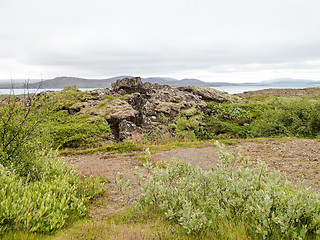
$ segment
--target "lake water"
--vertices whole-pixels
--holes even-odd
[[[246,85],[234,86],[229,86],[215,87],[213,88],[222,91],[230,93],[228,94],[242,93],[246,91],[252,91],[266,89],[296,89],[307,88],[316,87],[320,87],[320,84],[313,84],[305,85],[300,84],[296,85],[266,85],[256,86],[252,85],[244,86]],[[29,90],[21,89],[0,89],[0,95],[5,94],[15,94],[15,95],[27,93],[37,93],[48,90],[49,91],[59,91],[63,89],[27,89]],[[97,88],[79,88],[79,90],[84,91],[88,91],[96,89]]]

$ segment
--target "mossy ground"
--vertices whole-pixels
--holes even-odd
[[[146,161],[143,151],[149,147],[152,154],[175,149],[213,147],[216,139],[232,148],[240,145],[245,147],[244,151],[250,151],[249,155],[254,157],[261,155],[275,167],[289,173],[289,177],[295,178],[307,174],[312,180],[307,179],[307,183],[313,182],[318,184],[319,180],[316,176],[318,168],[313,165],[311,159],[316,163],[316,154],[308,156],[308,151],[318,153],[318,139],[301,141],[291,136],[287,138],[267,138],[252,138],[250,125],[255,119],[259,118],[264,110],[270,107],[270,96],[250,96],[242,102],[225,104],[210,104],[213,114],[205,119],[205,128],[197,129],[191,124],[182,124],[186,129],[179,129],[179,134],[194,131],[190,139],[186,138],[181,139],[170,138],[157,144],[153,141],[140,141],[136,142],[128,141],[121,143],[105,143],[99,132],[99,123],[81,117],[75,122],[69,121],[76,131],[78,125],[85,122],[91,131],[87,138],[84,134],[78,138],[82,145],[61,148],[60,155],[83,155],[101,152],[110,154],[105,160],[121,153],[127,157],[135,157],[140,158],[140,166]],[[137,216],[132,207],[104,220],[86,218],[74,223],[68,224],[66,228],[51,236],[21,232],[9,233],[2,239],[130,239],[248,239],[245,233],[245,223],[221,222],[220,236],[214,233],[205,233],[200,236],[189,236],[179,227],[165,220],[155,213],[147,216]],[[68,99],[67,104],[72,105],[78,99],[83,99],[87,95],[77,92],[64,94],[62,99]],[[297,172],[298,162],[300,167],[304,166],[305,171]],[[63,123],[57,126],[63,130]],[[280,146],[280,150],[274,147],[274,145]],[[316,101],[319,97],[311,97]],[[64,131],[60,131],[63,139]],[[243,138],[247,138],[244,145]],[[271,141],[269,145],[264,143]],[[307,97],[306,102],[311,99]]]

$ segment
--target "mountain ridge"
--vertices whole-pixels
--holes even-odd
[[[53,79],[46,80],[39,82],[28,84],[29,88],[44,88],[49,89],[62,88],[66,86],[75,85],[79,88],[110,88],[112,83],[119,79],[126,78],[130,78],[133,76],[118,76],[110,78],[104,79],[90,79],[75,77],[68,77],[64,76],[62,77],[57,77]],[[238,85],[234,84],[225,82],[205,82],[198,79],[182,79],[180,80],[172,78],[160,77],[149,77],[147,78],[141,78],[142,82],[148,82],[168,85],[172,87],[194,86],[209,87],[216,87],[230,85]]]
[[[174,78],[166,77],[147,77],[145,78],[141,78],[142,82],[147,82],[160,84],[164,85],[168,85],[172,87],[182,87],[191,86],[210,87],[233,86],[264,86],[273,85],[282,86],[293,85],[316,84],[320,84],[320,81],[304,79],[282,78],[277,79],[265,80],[259,82],[249,83],[240,83],[218,82],[205,82],[195,78],[187,78],[179,80]],[[76,77],[64,76],[54,78],[36,82],[34,79],[30,82],[26,81],[27,85],[21,81],[12,81],[14,88],[25,88],[26,86],[29,88],[54,89],[58,89],[66,87],[66,86],[75,85],[79,88],[111,88],[112,83],[119,79],[126,78],[131,78],[132,76],[123,75],[109,78],[101,79],[93,79]],[[10,80],[7,80],[7,82],[0,82],[0,88],[12,88],[12,84]]]

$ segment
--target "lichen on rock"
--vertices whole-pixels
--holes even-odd
[[[75,114],[87,113],[96,116],[104,117],[111,127],[114,135],[116,139],[121,140],[135,136],[140,135],[144,132],[154,132],[157,127],[160,131],[163,124],[160,116],[164,116],[170,120],[175,119],[179,114],[183,113],[187,116],[191,116],[195,114],[206,113],[208,106],[204,100],[219,102],[229,101],[233,98],[228,94],[213,89],[200,87],[187,87],[173,88],[167,85],[154,84],[147,82],[143,84],[139,76],[134,78],[126,78],[118,80],[112,84],[112,89],[100,89],[89,92],[89,96],[86,102],[79,102],[70,107],[70,111]]]

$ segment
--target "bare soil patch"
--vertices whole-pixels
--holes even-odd
[[[239,146],[242,150],[242,155],[247,157],[251,160],[255,160],[259,157],[268,164],[270,170],[280,170],[292,182],[297,183],[304,178],[304,185],[313,189],[318,192],[320,188],[320,141],[308,139],[291,139],[267,139],[239,140],[238,145],[227,146],[227,152],[236,153]],[[92,207],[91,211],[91,216],[98,219],[102,219],[115,213],[123,209],[139,198],[140,190],[139,184],[135,174],[135,167],[138,165],[142,172],[146,173],[142,166],[142,163],[140,159],[144,152],[132,154],[119,154],[97,153],[89,155],[84,155],[64,157],[65,161],[74,166],[84,175],[100,176],[108,179],[108,198],[102,199],[100,203]],[[203,148],[189,148],[159,152],[151,157],[153,161],[170,161],[173,157],[177,157],[182,160],[196,166],[206,169],[216,166],[219,156],[217,147],[207,147]],[[115,180],[118,172],[122,173],[125,180],[129,179],[132,183],[131,189],[127,191],[126,195],[121,194],[116,187]]]
[[[320,89],[318,88],[305,88],[303,89],[268,89],[253,91],[249,91],[242,93],[238,94],[234,94],[234,95],[245,98],[252,98],[281,97],[290,97],[288,98],[295,97],[302,97],[306,96],[311,97],[319,97],[320,95]]]

